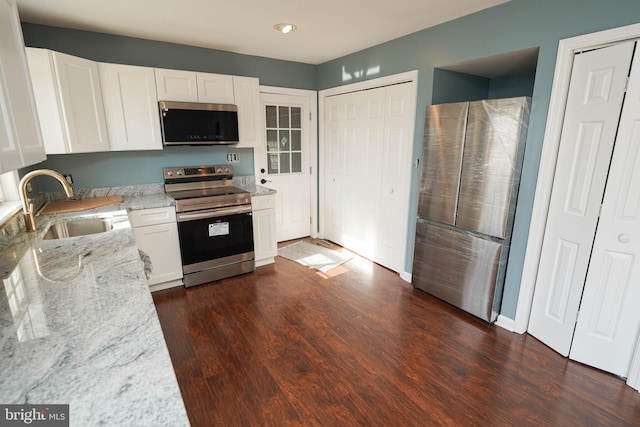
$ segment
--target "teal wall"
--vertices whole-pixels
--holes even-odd
[[[253,77],[258,77],[262,85],[314,90],[317,86],[317,67],[313,65],[254,56],[236,54],[223,51],[113,35],[24,23],[22,23],[25,46],[47,48],[97,61],[163,68],[208,72]]]
[[[223,164],[228,163],[225,156],[229,152],[237,152],[241,162],[234,164],[234,174],[238,176],[253,175],[253,150],[248,148],[242,149],[235,149],[224,146],[196,147],[167,147],[163,150],[151,151],[116,152],[49,155],[45,162],[33,166],[29,169],[48,168],[73,177],[75,189],[109,187],[136,184],[163,183],[162,167],[177,166]],[[39,182],[38,191],[61,191],[59,184],[54,180],[44,179]]]
[[[535,71],[521,73],[502,77],[488,78],[440,69],[434,69],[432,89],[432,104],[437,104],[479,100],[505,98],[526,96],[531,97],[533,93],[535,78]]]
[[[432,100],[431,104],[451,103],[487,99],[489,94],[490,80],[486,78],[440,69],[434,69],[433,73],[432,94]]]
[[[263,85],[321,90],[359,81],[418,69],[418,96],[413,155],[418,159],[421,155],[425,107],[441,94],[433,87],[436,68],[466,61],[539,46],[538,64],[535,75],[510,77],[508,81],[491,81],[487,89],[490,94],[497,95],[528,87],[533,93],[532,110],[512,245],[503,300],[502,314],[514,319],[530,219],[558,44],[561,39],[640,22],[640,0],[513,0],[508,3],[385,43],[317,66],[131,38],[27,24],[22,25],[27,46],[45,47],[96,60],[148,66],[184,69],[259,77]],[[184,164],[201,159],[190,147],[176,147],[176,151],[90,154],[84,155],[54,156],[36,167],[51,166],[62,172],[72,173],[79,186],[81,181],[105,185],[131,183],[159,182],[159,167],[166,165]],[[419,176],[413,170],[410,209],[410,226],[407,249],[409,254],[413,252]],[[379,66],[379,74],[342,82],[343,72],[351,73]],[[224,159],[225,152],[220,146],[211,151],[211,160]],[[252,167],[242,161],[247,155],[241,152],[241,170],[250,175]],[[412,260],[410,256],[405,269],[411,270]]]
[[[433,87],[435,68],[539,46],[538,63],[533,87],[532,108],[511,250],[508,266],[501,314],[513,319],[515,315],[541,151],[559,40],[580,35],[640,22],[640,0],[513,0],[502,5],[388,42],[320,65],[318,76],[318,90],[418,69],[418,95],[413,154],[415,158],[421,157],[425,107],[432,104],[433,95],[439,96],[438,89]],[[412,178],[408,243],[406,252],[413,253],[419,182],[418,172],[414,168]],[[343,71],[366,70],[379,66],[380,74],[342,82]],[[410,272],[412,264],[411,256],[405,268]]]

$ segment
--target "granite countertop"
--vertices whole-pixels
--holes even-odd
[[[237,186],[251,193],[252,196],[261,196],[275,194],[278,192],[274,189],[252,183],[242,183]]]
[[[171,206],[175,202],[163,193],[123,196],[123,203],[86,211],[37,217],[37,231],[33,233],[17,233],[0,254],[0,277],[5,292],[0,292],[0,403],[70,404],[70,425],[84,426],[101,425],[158,425],[185,426],[189,423],[152,298],[145,279],[143,263],[136,247],[126,214],[127,210]],[[65,219],[96,215],[113,217],[117,228],[104,233],[54,240],[40,240],[48,224]]]

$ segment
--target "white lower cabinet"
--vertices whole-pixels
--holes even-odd
[[[182,279],[183,277],[181,257],[175,211],[174,206],[130,211],[129,216],[137,247],[150,257],[152,268],[148,282],[151,291],[155,291],[183,285]]]
[[[258,267],[275,262],[274,258],[277,254],[276,224],[275,207],[275,194],[269,194],[271,195],[252,196],[253,226],[255,266]]]

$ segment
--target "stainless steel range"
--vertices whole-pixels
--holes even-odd
[[[166,193],[176,200],[177,218],[185,287],[189,287],[248,272],[255,271],[251,199],[250,193],[233,185],[233,167],[229,165],[215,165],[211,166],[179,167],[163,168]]]

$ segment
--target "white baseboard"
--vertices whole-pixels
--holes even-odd
[[[495,324],[498,326],[511,332],[515,332],[516,330],[515,325],[515,321],[514,320],[502,315],[499,315],[497,320]]]
[[[275,261],[274,257],[264,258],[266,259],[256,260],[255,263],[255,268],[270,264],[273,264]]]
[[[406,281],[407,282],[411,283],[412,279],[412,277],[411,273],[405,272],[400,272],[399,274],[400,278]]]
[[[150,285],[149,286],[150,291],[153,292],[167,289],[175,287],[180,287],[184,286],[182,279],[177,279],[179,280],[176,280]]]

